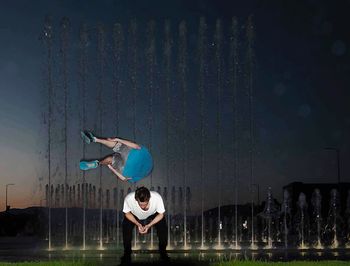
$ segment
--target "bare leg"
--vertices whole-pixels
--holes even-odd
[[[108,165],[112,164],[113,156],[111,155],[109,155],[99,161],[99,164],[102,165]]]
[[[96,143],[99,143],[104,145],[107,146],[107,147],[112,149],[116,145],[117,141],[113,141],[108,139],[102,139],[95,137]]]

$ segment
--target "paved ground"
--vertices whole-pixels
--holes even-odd
[[[295,249],[279,249],[263,250],[265,249],[255,250],[244,249],[242,250],[223,250],[219,251],[211,250],[200,251],[196,250],[181,251],[177,250],[168,251],[172,261],[170,265],[208,265],[212,262],[233,260],[237,259],[244,260],[256,259],[254,260],[275,261],[308,260],[346,260],[350,261],[350,249],[324,250],[315,250],[311,249],[302,251]],[[111,247],[105,250],[99,250],[93,249],[82,251],[77,248],[70,250],[62,250],[62,248],[58,248],[48,251],[46,242],[41,242],[36,239],[31,239],[27,238],[23,239],[0,238],[0,261],[25,261],[68,260],[81,260],[96,261],[96,263],[103,265],[118,265],[122,254],[122,250]],[[159,261],[157,251],[145,251],[139,250],[133,253],[133,265],[162,265]]]
[[[310,250],[301,252],[297,250],[287,250],[289,251],[279,250],[268,251],[262,250],[256,251],[244,250],[239,251],[225,251],[215,252],[211,251],[201,252],[194,251],[184,252],[175,251],[169,252],[172,263],[169,265],[208,265],[212,262],[221,261],[225,261],[237,259],[250,260],[250,259],[268,261],[280,261],[303,260],[350,260],[350,250],[325,251],[321,251]],[[3,248],[0,252],[0,261],[30,261],[63,260],[79,260],[94,261],[98,264],[105,265],[118,265],[120,260],[122,253],[111,250],[98,251],[94,250],[81,251],[77,250],[65,251],[50,251],[35,249],[27,250],[9,249],[5,250]],[[133,265],[162,265],[159,260],[157,252],[142,252],[138,251],[132,255]]]

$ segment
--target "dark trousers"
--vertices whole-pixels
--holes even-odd
[[[124,216],[123,223],[123,237],[124,253],[128,255],[132,254],[131,253],[131,249],[132,233],[133,229],[136,225],[130,221],[125,217]],[[159,242],[159,252],[164,254],[165,252],[166,254],[166,248],[168,239],[167,238],[167,226],[166,222],[165,217],[162,217],[164,218],[154,225],[153,225],[156,229]],[[157,213],[144,220],[140,220],[136,217],[134,216],[141,224],[145,225],[147,224],[154,219],[154,217],[159,213]]]

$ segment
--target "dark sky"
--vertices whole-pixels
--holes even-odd
[[[99,22],[104,23],[109,30],[116,21],[128,26],[130,19],[135,19],[141,26],[153,18],[161,28],[166,18],[175,26],[183,19],[189,24],[189,55],[194,54],[199,17],[204,16],[210,28],[214,28],[216,18],[221,18],[226,30],[233,15],[237,17],[242,30],[248,16],[253,13],[256,32],[255,48],[256,62],[254,93],[254,132],[256,147],[254,163],[254,182],[260,185],[261,194],[265,194],[268,186],[272,186],[273,194],[279,199],[282,194],[282,186],[294,181],[309,182],[336,182],[337,173],[335,152],[323,148],[331,147],[340,149],[341,178],[345,183],[350,181],[349,153],[350,109],[348,102],[350,98],[349,57],[350,35],[347,26],[350,1],[261,1],[68,1],[2,1],[0,11],[0,153],[1,187],[8,183],[14,183],[12,205],[20,207],[39,203],[40,197],[38,177],[45,176],[47,164],[39,154],[45,147],[42,137],[41,112],[45,102],[42,95],[45,85],[43,76],[45,53],[40,37],[45,16],[51,15],[56,29],[64,15],[70,19],[73,37],[72,52],[77,51],[77,39],[79,26],[85,21],[92,28]],[[233,183],[229,166],[225,171],[226,178],[217,178],[215,167],[207,168],[205,185],[213,189],[213,198],[217,199],[219,181],[224,188],[223,201],[228,204]],[[249,199],[247,169],[247,145],[243,142],[240,147],[240,201]],[[191,167],[188,183],[194,190],[201,182],[196,174],[198,169],[198,144],[190,147]],[[164,148],[154,156],[160,166],[155,171],[152,181],[152,185],[166,185],[164,177]],[[223,127],[228,130],[222,135],[228,140],[232,128],[230,124],[231,107],[228,100],[223,100]],[[215,132],[208,128],[208,160],[214,160]],[[72,89],[77,86],[77,71],[72,67],[70,84]],[[155,141],[155,150],[163,144],[164,133],[155,131],[154,136],[162,139]],[[214,123],[215,115],[210,106],[207,110],[209,127]],[[180,171],[175,171],[174,178],[172,185],[182,184]],[[79,152],[71,151],[71,169],[79,158]],[[225,163],[231,164],[232,153],[225,150]],[[77,122],[70,136],[74,141],[78,131]],[[104,172],[108,179],[106,186],[115,184],[113,178]],[[196,84],[195,76],[189,76],[189,84]],[[121,131],[126,138],[131,138],[129,130]],[[195,95],[194,86],[189,86],[191,96]],[[137,139],[145,141],[141,133]],[[90,150],[92,158],[97,150]],[[56,180],[62,181],[59,172]],[[112,134],[109,127],[105,134]],[[229,150],[232,143],[225,143]],[[242,122],[248,117],[241,115]],[[77,178],[71,183],[80,183]],[[149,179],[143,183],[149,185]],[[197,132],[189,130],[193,135]],[[95,177],[91,176],[92,184]]]

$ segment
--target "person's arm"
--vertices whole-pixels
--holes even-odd
[[[141,149],[141,146],[135,143],[128,140],[126,140],[115,137],[116,138],[110,138],[107,140],[115,141],[119,142],[131,148],[136,149]]]
[[[125,217],[131,222],[133,223],[137,226],[140,233],[144,231],[144,227],[135,219],[134,214],[133,216],[131,212],[127,212],[126,214],[125,212]]]
[[[124,176],[115,169],[112,167],[113,166],[109,164],[107,165],[108,167],[120,180],[125,181],[132,179],[133,178],[128,178]]]
[[[164,213],[158,213],[152,221],[148,224],[143,227],[143,231],[139,232],[142,234],[146,234],[147,233],[149,228],[150,228],[154,225],[156,224],[164,218]]]

